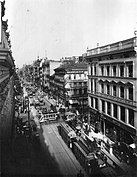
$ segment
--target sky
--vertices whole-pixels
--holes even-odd
[[[36,60],[38,56],[41,58],[48,57],[48,59],[52,59],[57,60],[61,59],[62,57],[79,56],[86,53],[87,49],[96,48],[98,42],[100,47],[101,46],[109,44],[130,38],[134,37],[134,32],[137,27],[137,0],[6,0],[5,5],[6,8],[5,13],[5,19],[8,19],[8,30],[10,34],[13,56],[17,67],[21,67],[25,64],[32,64],[34,60]]]

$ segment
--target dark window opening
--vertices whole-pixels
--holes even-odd
[[[125,108],[121,106],[121,119],[124,123],[125,121]]]
[[[129,124],[133,126],[134,126],[134,111],[130,109],[129,110]]]

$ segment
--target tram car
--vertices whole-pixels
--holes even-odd
[[[59,133],[64,141],[68,146],[69,147],[71,148],[72,147],[72,143],[76,141],[76,133],[75,132],[67,123],[63,122],[59,124],[61,125],[58,126],[58,129]]]
[[[86,145],[85,141],[81,138],[76,142],[73,142],[72,146],[72,150],[77,159],[83,167],[88,174],[92,174],[90,173],[94,174],[93,170],[99,171],[98,170],[98,163],[97,158],[94,152],[91,152],[91,151],[87,145]],[[92,169],[92,173],[91,171]]]

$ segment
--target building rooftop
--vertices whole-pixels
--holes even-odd
[[[124,51],[131,49],[133,50],[134,47],[137,46],[137,37],[135,37],[125,40],[110,44],[104,46],[98,47],[91,49],[87,50],[87,57],[90,56],[92,56],[103,55],[107,53],[107,54],[110,53],[115,53],[117,51],[121,52]]]
[[[56,71],[61,70],[65,70],[69,71],[72,70],[87,70],[87,64],[83,62],[79,63],[74,63],[64,64],[54,70]]]

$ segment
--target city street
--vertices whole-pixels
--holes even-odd
[[[51,124],[47,125],[43,125],[42,128],[43,132],[42,133],[42,137],[39,138],[45,138],[44,139],[43,147],[44,146],[48,147],[48,150],[52,158],[55,159],[55,160],[59,166],[59,167],[61,174],[65,175],[66,176],[73,176],[75,177],[77,173],[78,173],[81,168],[82,170],[82,168],[71,151],[64,142],[58,132],[57,125],[59,124]],[[42,143],[42,139],[41,140]],[[54,172],[54,169],[53,170]]]
[[[75,177],[76,175],[82,167],[80,165],[71,151],[64,142],[58,132],[57,125],[58,127],[58,123],[49,124],[45,125],[40,125],[38,120],[36,116],[37,112],[35,108],[33,106],[31,110],[34,117],[35,123],[36,121],[38,131],[40,136],[40,146],[35,145],[36,150],[41,151],[40,153],[44,152],[43,153],[43,158],[45,153],[46,154],[47,154],[46,152],[47,150],[50,155],[51,160],[49,159],[48,161],[46,160],[48,167],[48,171],[45,171],[43,172],[49,175],[50,173],[56,175],[54,174],[58,175],[58,173],[60,173],[64,176],[73,176]],[[54,169],[53,166],[54,162],[56,164],[58,164],[58,168],[59,172]],[[45,169],[43,165],[43,164],[40,165],[41,170]],[[41,171],[36,171],[36,173],[39,173]],[[40,158],[39,157],[40,163],[39,161],[39,165],[41,162]],[[41,146],[41,149],[38,148]]]

